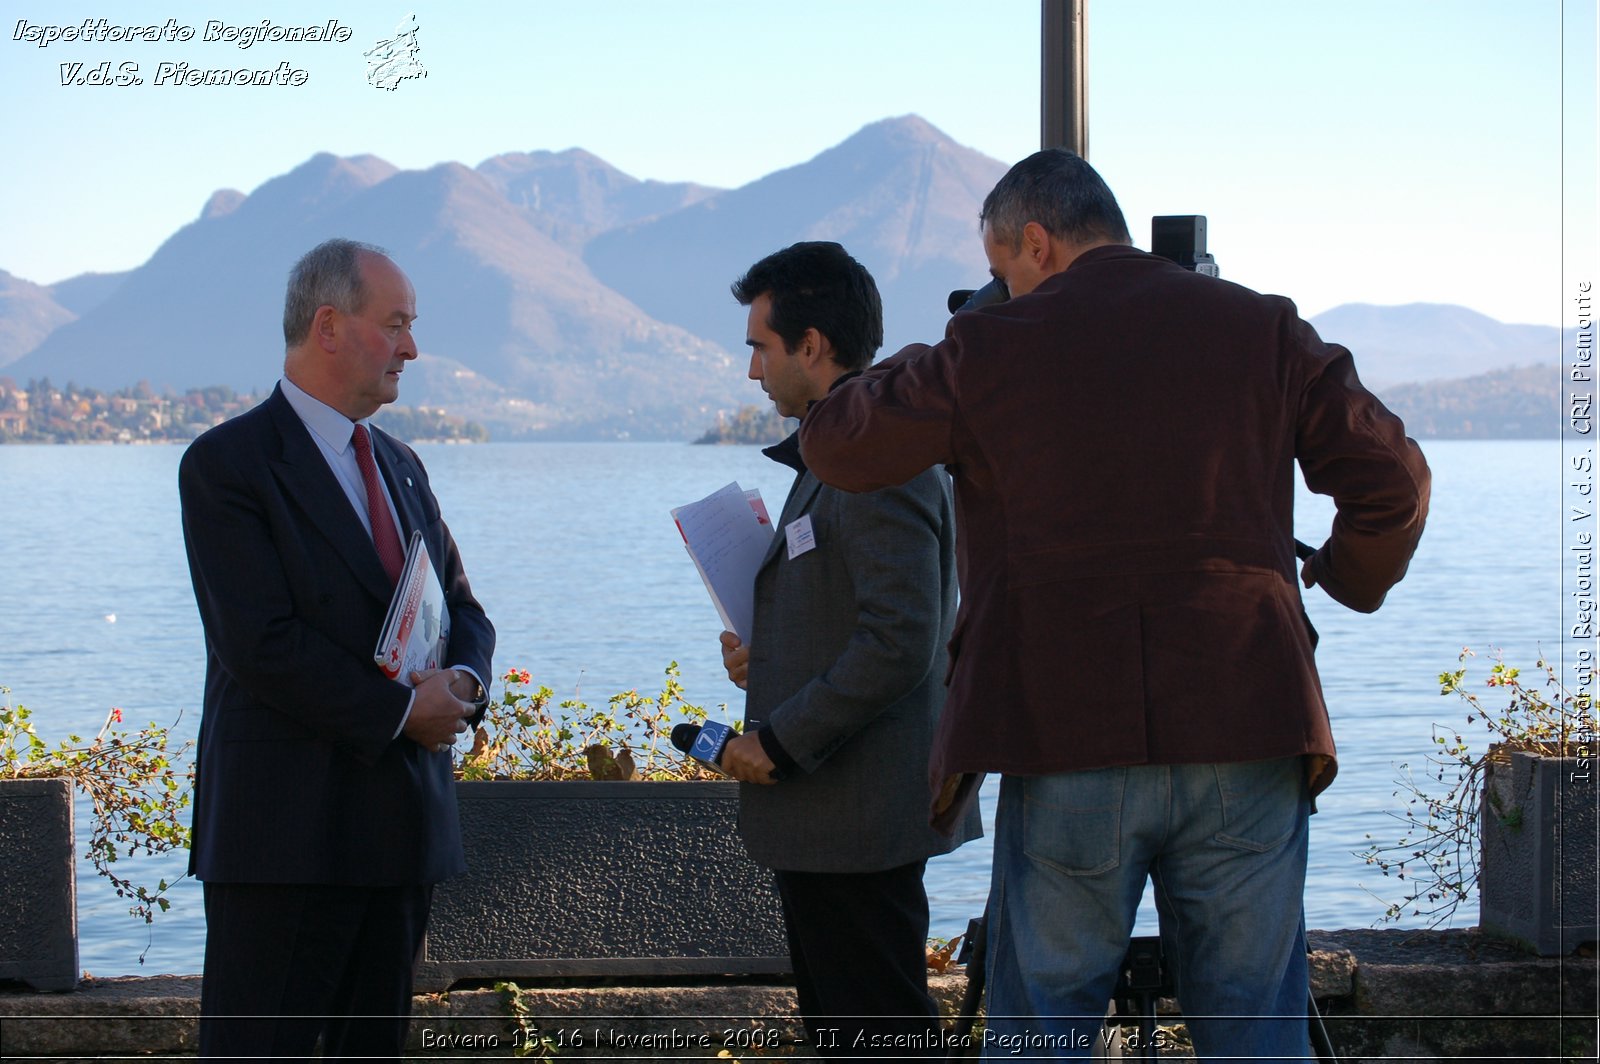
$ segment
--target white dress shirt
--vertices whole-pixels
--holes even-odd
[[[286,399],[305,425],[370,538],[372,531],[365,482],[359,468],[352,443],[355,424],[366,425],[370,437],[372,430],[368,419],[354,421],[310,394],[285,377],[278,381]],[[379,475],[378,482],[397,530],[404,529],[384,476]],[[452,667],[473,676],[482,691],[487,692],[487,686],[472,668],[458,665]],[[399,737],[412,710],[410,702],[395,733]]]

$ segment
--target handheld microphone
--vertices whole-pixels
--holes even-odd
[[[690,723],[680,723],[674,726],[670,735],[672,745],[703,765],[721,774],[726,775],[718,763],[727,743],[734,733],[730,725],[708,720],[703,726]]]

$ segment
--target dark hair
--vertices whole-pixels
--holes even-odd
[[[317,310],[324,305],[330,305],[347,314],[359,313],[365,305],[366,293],[360,267],[360,257],[363,253],[387,256],[386,250],[373,245],[335,237],[323,242],[303,255],[290,271],[286,295],[283,323],[286,345],[291,347],[307,338]]]
[[[738,303],[747,307],[763,294],[770,298],[769,326],[783,341],[787,350],[793,351],[808,328],[814,328],[832,344],[835,361],[847,370],[866,369],[883,341],[882,302],[876,285],[868,270],[835,242],[809,241],[791,245],[760,260],[730,287]]]
[[[1023,227],[1030,221],[1039,223],[1051,236],[1079,243],[1101,240],[1122,243],[1132,243],[1125,220],[1114,196],[1100,175],[1080,156],[1062,147],[1041,150],[1014,165],[987,196],[980,211],[979,222],[988,226],[995,242],[1015,249],[1020,247]]]

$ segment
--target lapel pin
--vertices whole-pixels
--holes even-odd
[[[412,480],[408,475],[405,480],[407,487],[409,488],[413,487]]]

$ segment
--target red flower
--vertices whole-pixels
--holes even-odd
[[[111,711],[111,721],[114,723],[122,723],[122,710],[116,706]]]

